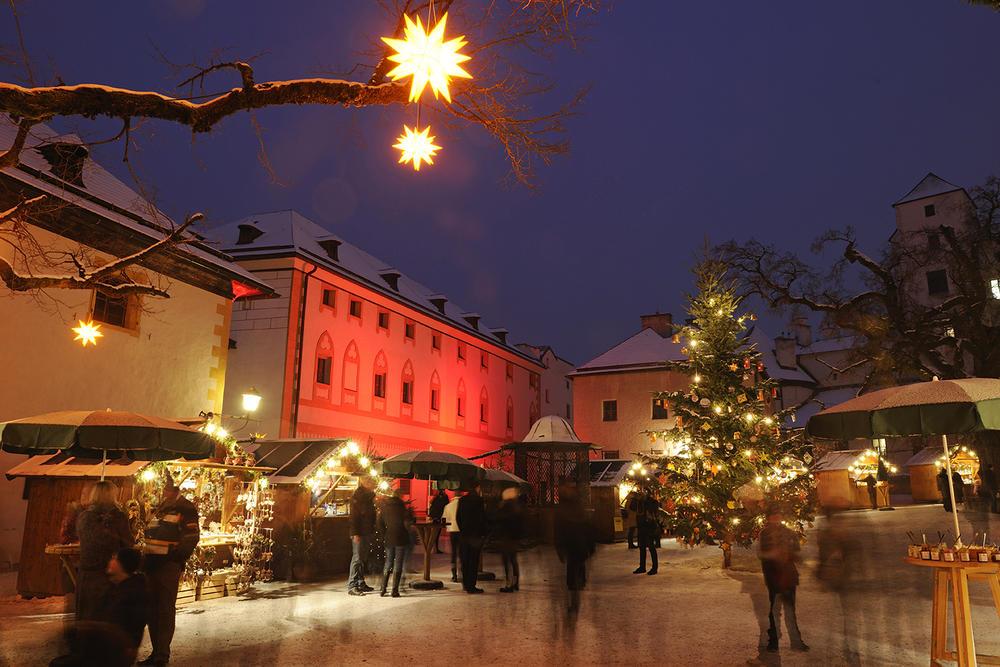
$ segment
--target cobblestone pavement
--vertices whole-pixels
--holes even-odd
[[[767,665],[926,665],[930,631],[930,572],[903,564],[907,530],[933,535],[949,526],[940,506],[922,506],[887,512],[853,512],[844,516],[845,526],[864,548],[854,589],[840,595],[824,591],[813,575],[815,561],[814,538],[806,548],[798,599],[799,621],[810,654],[790,653],[785,639],[780,654],[765,653],[761,641],[766,625],[767,597],[753,553],[738,553],[732,570],[722,571],[719,551],[711,546],[690,551],[665,543],[658,576],[632,575],[637,553],[620,544],[601,547],[591,566],[590,582],[577,617],[566,614],[562,574],[551,549],[539,548],[524,554],[521,592],[507,595],[497,593],[500,582],[485,582],[486,595],[471,597],[449,582],[445,591],[409,592],[401,599],[346,596],[343,581],[299,585],[279,583],[260,585],[251,596],[196,603],[180,611],[172,665],[210,665],[443,664],[566,665],[570,664]],[[23,601],[7,598],[0,602],[0,665],[45,665],[57,652],[63,619],[61,600]],[[972,597],[979,652],[1000,654],[1000,625],[984,585],[974,584]],[[440,555],[435,562],[435,577],[448,580],[447,562]],[[500,570],[499,558],[488,554],[486,567]]]

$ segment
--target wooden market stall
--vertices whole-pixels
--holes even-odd
[[[590,494],[592,506],[594,511],[593,518],[596,540],[602,542],[609,543],[625,538],[625,533],[621,512],[621,503],[631,490],[635,488],[627,478],[632,461],[625,459],[597,459],[589,461],[590,473]]]
[[[18,594],[26,598],[62,595],[72,592],[72,576],[78,544],[63,544],[62,528],[65,520],[72,523],[75,510],[89,498],[90,491],[102,474],[119,488],[119,501],[128,514],[138,545],[142,549],[147,516],[158,499],[164,471],[169,472],[184,494],[198,506],[201,519],[199,546],[188,563],[178,603],[224,596],[242,591],[253,581],[270,579],[270,534],[263,524],[270,518],[270,492],[255,476],[268,469],[229,465],[207,461],[151,463],[143,461],[115,460],[105,463],[59,453],[29,457],[6,473],[9,479],[25,478],[28,505],[17,587]]]
[[[911,492],[914,502],[942,502],[942,496],[938,487],[937,476],[944,464],[944,454],[941,446],[930,446],[919,451],[904,464],[910,475]],[[975,481],[979,471],[980,463],[976,452],[963,445],[952,447],[952,468],[962,476],[966,497],[973,492]]]
[[[811,470],[815,478],[819,505],[824,508],[841,509],[871,508],[871,504],[865,479],[870,474],[877,477],[878,467],[878,458],[874,450],[844,450],[830,452],[816,461]],[[886,507],[890,506],[889,487],[887,481],[878,481],[876,489],[877,507]]]

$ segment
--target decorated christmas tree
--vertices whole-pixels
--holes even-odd
[[[671,368],[690,377],[688,389],[657,394],[656,398],[667,400],[673,418],[666,430],[649,434],[668,442],[667,455],[646,460],[662,481],[661,498],[669,517],[668,528],[676,539],[690,546],[703,543],[719,545],[723,551],[725,568],[731,564],[731,545],[751,546],[764,522],[765,507],[779,504],[788,526],[801,531],[812,518],[812,481],[805,467],[812,460],[800,435],[781,427],[791,412],[775,409],[778,387],[768,376],[760,353],[747,337],[754,315],[740,312],[741,300],[722,263],[706,259],[696,269],[697,294],[689,299],[689,325],[679,330],[675,337],[687,359],[671,363]]]

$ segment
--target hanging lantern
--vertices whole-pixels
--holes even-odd
[[[100,331],[101,325],[96,324],[92,321],[85,322],[80,320],[78,326],[71,329],[76,335],[73,341],[80,341],[82,346],[85,347],[89,344],[96,346],[97,338],[103,337],[103,333]]]
[[[421,131],[417,128],[412,129],[404,124],[404,134],[397,138],[397,143],[392,147],[402,151],[398,163],[412,162],[415,171],[420,171],[421,161],[433,166],[433,158],[441,147],[433,143],[437,137],[429,136],[430,127],[428,126]]]
[[[419,99],[424,89],[429,85],[435,97],[441,96],[450,104],[449,84],[451,77],[472,78],[471,74],[461,67],[461,63],[468,61],[472,57],[457,52],[467,44],[463,35],[446,41],[444,35],[447,19],[447,11],[433,28],[426,32],[419,17],[414,21],[405,15],[404,40],[382,37],[384,42],[397,52],[387,58],[398,65],[386,74],[394,81],[412,76],[409,98],[411,102]]]

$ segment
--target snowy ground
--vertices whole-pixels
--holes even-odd
[[[903,564],[907,530],[932,534],[949,526],[941,506],[904,508],[893,512],[853,512],[844,519],[866,548],[858,590],[843,597],[823,591],[812,575],[814,551],[807,547],[798,602],[800,627],[812,651],[806,655],[790,652],[784,639],[780,655],[764,653],[760,642],[766,618],[766,594],[753,554],[740,554],[732,571],[721,571],[718,549],[681,550],[674,544],[663,549],[659,576],[633,576],[636,554],[620,545],[602,547],[592,563],[590,585],[576,620],[565,614],[561,572],[549,549],[537,549],[524,555],[521,592],[508,596],[496,593],[500,583],[485,582],[486,596],[468,596],[452,583],[445,591],[413,592],[400,599],[346,596],[343,581],[303,585],[263,584],[251,597],[222,599],[188,606],[179,613],[172,665],[230,665],[423,664],[539,664],[796,665],[926,665],[930,630],[930,572]],[[63,618],[59,600],[19,601],[9,598],[0,601],[0,665],[42,665],[55,655]],[[974,614],[978,652],[1000,654],[1000,625],[984,585],[973,584]],[[448,580],[446,560],[435,561],[435,577]],[[486,568],[500,570],[500,565],[488,554]]]

